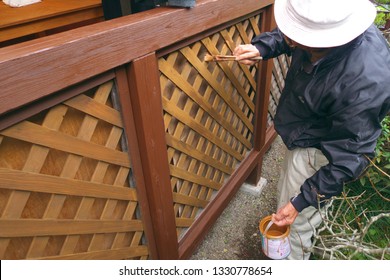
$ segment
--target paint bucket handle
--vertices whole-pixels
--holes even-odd
[[[273,224],[273,223],[272,219],[271,221],[268,222],[270,223],[268,223],[266,228],[265,229],[263,235],[264,233],[264,237],[265,236],[267,232]]]

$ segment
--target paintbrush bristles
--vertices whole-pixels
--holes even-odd
[[[214,57],[212,55],[208,54],[207,53],[204,57],[204,61],[207,62],[213,61],[214,59]]]

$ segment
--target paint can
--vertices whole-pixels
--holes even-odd
[[[266,256],[272,259],[284,259],[290,254],[291,250],[290,237],[289,239],[290,230],[290,226],[277,226],[276,224],[272,224],[268,230],[266,230],[267,226],[271,221],[271,216],[266,216],[260,221],[259,226],[260,231],[262,239],[262,250]]]

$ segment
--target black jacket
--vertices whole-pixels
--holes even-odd
[[[301,193],[291,201],[298,212],[310,205],[318,207],[318,193],[327,199],[341,193],[344,182],[357,178],[364,170],[368,164],[365,155],[373,157],[377,139],[381,132],[381,120],[388,114],[390,107],[390,51],[387,43],[377,28],[373,25],[357,38],[343,46],[333,48],[328,55],[312,65],[305,50],[297,48],[293,50],[286,44],[281,33],[278,29],[261,34],[251,41],[259,50],[264,59],[275,57],[281,54],[287,54],[292,55],[292,59],[274,121],[275,128],[289,149],[293,149],[297,147],[314,147],[320,149],[329,160],[329,164],[323,167],[311,177],[307,179],[301,187]]]

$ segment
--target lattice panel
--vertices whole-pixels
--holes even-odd
[[[284,87],[284,82],[286,77],[290,62],[290,58],[286,55],[282,55],[273,59],[274,65],[273,72],[271,80],[271,88],[269,102],[268,110],[267,125],[270,126],[272,125],[274,117],[276,113],[276,109],[278,104],[281,93]]]
[[[236,45],[250,43],[250,38],[259,33],[260,14],[212,35],[159,59],[160,76],[166,133],[169,160],[177,230],[180,237],[212,199],[215,194],[219,191],[225,181],[252,148],[254,112],[255,106],[254,102],[256,87],[255,77],[257,66],[250,67],[234,62],[207,63],[203,61],[205,54],[231,54]]]
[[[110,81],[22,122],[0,132],[0,259],[148,259],[148,249],[143,240],[143,225],[138,213],[138,205],[137,192],[132,180],[130,159],[126,151],[120,112],[114,108],[112,100],[115,96],[114,82]]]

